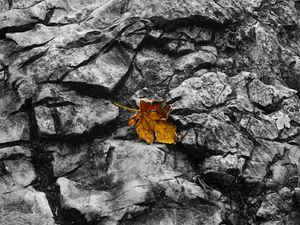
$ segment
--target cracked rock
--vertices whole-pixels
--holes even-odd
[[[59,184],[62,197],[61,204],[65,210],[73,208],[79,211],[89,221],[96,217],[108,217],[104,220],[116,225],[118,220],[125,219],[129,213],[134,218],[141,213],[145,213],[149,205],[153,205],[159,207],[160,204],[172,204],[182,202],[188,202],[196,204],[208,204],[204,207],[209,207],[212,211],[209,213],[205,210],[198,211],[202,217],[194,221],[206,221],[210,223],[213,221],[221,221],[222,215],[222,207],[212,201],[206,200],[205,192],[198,186],[179,177],[189,173],[187,161],[183,164],[177,164],[174,157],[171,153],[167,153],[163,145],[154,145],[150,146],[142,143],[136,143],[128,141],[111,141],[106,143],[110,146],[106,154],[106,169],[107,177],[106,182],[109,182],[113,189],[107,189],[102,186],[95,190],[88,189],[84,184],[84,180],[76,182],[63,178],[59,178],[57,182]],[[155,223],[165,222],[164,218],[156,218]],[[194,212],[187,209],[187,213],[191,214]],[[203,199],[204,203],[198,202],[198,199]],[[166,199],[159,204],[161,198]],[[99,161],[105,155],[100,156]],[[76,176],[70,179],[77,179]],[[106,178],[102,176],[102,181]],[[135,219],[139,220],[139,216]]]
[[[203,113],[199,114],[192,114],[188,116],[183,117],[180,121],[184,121],[184,125],[193,124],[195,128],[186,130],[186,132],[182,131],[182,138],[181,142],[188,148],[190,149],[195,156],[206,155],[205,151],[214,152],[217,154],[232,153],[236,153],[241,156],[250,156],[253,147],[253,143],[245,137],[237,130],[231,125],[216,119],[212,116],[208,114]]]
[[[207,108],[218,105],[225,102],[227,97],[233,91],[229,84],[227,80],[227,76],[223,73],[218,72],[218,73],[211,72],[205,74],[200,77],[191,78],[186,80],[178,87],[174,89],[169,92],[169,99],[179,99],[173,104],[174,110],[182,110],[201,111]]]
[[[36,177],[36,176],[33,165],[30,161],[26,160],[18,159],[20,160],[7,160],[3,162],[4,167],[6,175],[1,176],[0,179],[0,192],[1,194],[10,192],[14,190],[29,186]]]
[[[79,135],[85,132],[90,132],[94,128],[104,126],[115,119],[118,115],[119,112],[117,107],[113,105],[110,101],[102,99],[95,99],[81,96],[60,86],[52,86],[46,85],[41,88],[39,93],[34,97],[34,101],[39,102],[47,101],[49,105],[47,107],[43,106],[38,106],[34,108],[36,120],[40,135],[46,136],[53,135]]]
[[[187,73],[191,72],[195,72],[196,70],[197,69],[202,67],[211,66],[215,64],[217,60],[217,51],[214,47],[210,46],[203,46],[202,49],[197,52],[187,54],[175,60],[176,69]]]
[[[272,104],[277,103],[283,98],[287,98],[291,97],[297,93],[297,91],[290,89],[287,88],[281,85],[278,89],[273,86],[264,84],[260,80],[256,79],[254,79],[249,85],[249,94],[251,101],[255,102],[264,107],[272,105]]]
[[[17,225],[32,224],[36,225],[41,224],[53,225],[55,224],[51,210],[48,204],[48,202],[44,193],[36,191],[33,187],[29,187],[24,189],[20,189],[6,194],[1,196],[0,197],[0,224],[7,225]]]
[[[26,113],[20,112],[16,113],[24,102],[17,95],[17,93],[12,90],[8,90],[8,89],[4,84],[0,83],[1,85],[0,96],[1,94],[0,103],[1,107],[0,108],[0,143],[4,143],[17,141],[24,140],[29,140],[29,129],[28,118]]]
[[[27,157],[28,159],[31,155],[31,153],[30,148],[23,146],[11,146],[13,147],[8,147],[0,148],[0,160],[3,159],[9,158],[9,157],[17,155],[21,155]]]
[[[279,212],[289,212],[291,208],[291,207],[279,194],[275,193],[270,193],[272,194],[268,194],[265,199],[262,203],[257,213],[257,216],[266,219],[281,219],[283,215]]]
[[[129,55],[124,49],[115,47],[107,53],[104,53],[96,58],[94,63],[89,65],[83,66],[71,72],[65,77],[64,82],[71,82],[82,83],[101,86],[111,91],[115,88],[126,74],[129,68],[130,62],[131,60]]]

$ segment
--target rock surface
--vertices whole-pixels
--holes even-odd
[[[198,225],[281,224],[300,225],[300,193],[299,189],[300,157],[300,76],[300,1],[224,0],[194,0],[188,1],[172,0],[74,0],[70,1],[62,0],[0,0],[0,224],[72,225],[128,225],[156,224],[167,225],[179,224]],[[116,107],[115,103],[135,108],[143,98],[164,100],[173,106],[169,120],[177,126],[178,139],[175,145],[147,144],[138,140],[134,130],[126,125],[131,113]]]

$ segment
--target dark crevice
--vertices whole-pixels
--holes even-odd
[[[230,24],[225,23],[221,23],[203,16],[197,15],[192,16],[183,18],[179,18],[172,20],[168,20],[162,17],[152,17],[148,19],[154,23],[154,27],[153,28],[157,29],[161,29],[169,31],[175,30],[176,28],[181,27],[193,26],[195,25],[200,26],[204,28],[207,28],[215,30],[222,30],[226,28]]]
[[[72,81],[64,82],[63,80],[62,84],[77,92],[82,95],[91,97],[97,99],[101,98],[102,99],[108,99],[111,93],[109,89],[103,86],[94,84],[90,84],[81,82],[70,82]]]
[[[19,141],[14,141],[2,143],[0,143],[0,149],[9,147],[20,146],[29,146],[30,142],[29,140],[17,140]]]
[[[36,5],[41,3],[42,2],[46,0],[40,0],[40,1],[33,3],[33,4],[26,7],[20,8],[22,7],[14,7],[14,9],[20,9],[25,10],[23,9],[28,9]]]
[[[31,22],[33,23],[29,23],[24,25],[17,26],[5,27],[1,29],[0,30],[0,40],[2,39],[6,39],[6,33],[10,33],[23,32],[28,31],[34,28],[38,22]]]
[[[50,110],[52,119],[54,124],[55,132],[58,133],[60,132],[62,126],[58,113],[56,108],[51,108]]]
[[[46,98],[40,101],[36,102],[32,104],[33,107],[42,106],[44,106],[50,108],[58,107],[71,106],[69,105],[73,106],[75,106],[77,105],[73,102],[68,101],[58,102],[49,103],[49,101],[58,101],[58,99],[50,97],[48,98]]]
[[[53,15],[56,8],[51,8],[46,14],[43,22],[46,26],[50,21]]]
[[[36,61],[42,57],[47,53],[48,49],[44,51],[36,55],[35,55],[32,57],[24,61],[22,65],[18,68],[21,69],[27,66]]]
[[[56,37],[53,37],[53,38],[46,42],[40,44],[36,44],[28,46],[25,47],[12,52],[10,55],[11,57],[14,53],[15,54],[22,52],[27,52],[35,48],[41,47],[46,45]]]
[[[9,6],[9,10],[11,10],[13,6],[13,0],[7,0]]]
[[[121,89],[126,85],[124,85],[126,82],[130,77],[134,68],[135,63],[135,59],[137,55],[143,48],[147,39],[148,34],[150,31],[151,30],[147,30],[147,33],[143,39],[138,45],[136,48],[136,49],[130,63],[127,71],[124,76],[120,79],[118,83],[116,84],[111,93],[111,96],[116,96],[120,93]],[[112,97],[113,98],[115,97]]]

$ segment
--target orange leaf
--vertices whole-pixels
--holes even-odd
[[[138,136],[149,144],[152,144],[156,138],[157,142],[168,144],[172,144],[176,142],[177,137],[176,132],[176,126],[167,120],[172,109],[172,107],[166,104],[162,101],[144,100],[140,100],[140,105],[139,110],[136,110],[121,106],[117,104],[118,106],[131,111],[136,111],[136,113],[130,118],[128,122],[129,126],[136,127],[136,131]]]

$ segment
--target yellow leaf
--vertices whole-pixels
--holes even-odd
[[[141,100],[139,110],[135,109],[131,109],[125,106],[117,104],[120,108],[136,112],[128,121],[129,126],[136,127],[136,131],[138,136],[149,144],[153,144],[155,137],[157,142],[168,144],[172,144],[176,142],[177,137],[176,132],[176,126],[167,120],[172,109],[170,105],[164,104],[164,101]]]
[[[176,130],[176,126],[169,122],[165,121],[157,121],[154,126],[155,135],[156,137],[156,141],[161,143],[170,144],[175,143],[176,137],[177,139]]]

